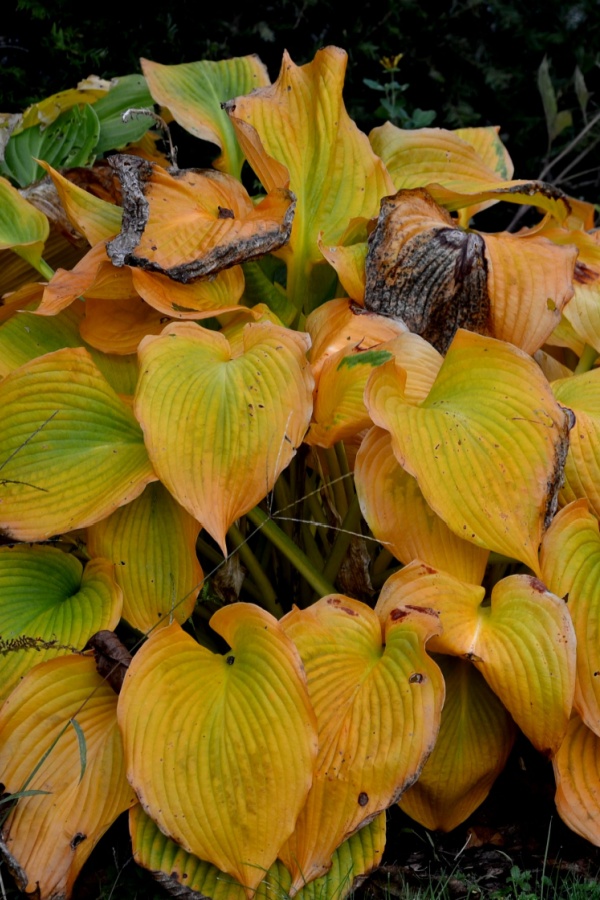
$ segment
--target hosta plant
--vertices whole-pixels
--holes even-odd
[[[2,850],[22,890],[47,898],[68,898],[84,860],[118,815],[129,809],[134,858],[170,889],[213,900],[274,897],[339,898],[380,861],[385,843],[385,810],[395,802],[426,827],[452,830],[482,802],[506,761],[519,729],[556,767],[558,813],[574,830],[600,845],[598,588],[600,484],[600,246],[591,208],[544,183],[515,179],[497,128],[402,130],[387,122],[366,137],[347,116],[342,99],[346,54],[330,46],[301,68],[286,55],[273,85],[257,57],[169,66],[142,60],[144,78],[61,93],[26,112],[6,144],[1,181],[0,229],[5,295],[0,311],[0,606]],[[213,168],[180,170],[160,139],[170,119],[218,149]],[[471,227],[473,217],[499,201],[536,207],[538,224],[515,233],[486,234]],[[132,89],[143,107],[152,107],[141,118],[122,108]]]

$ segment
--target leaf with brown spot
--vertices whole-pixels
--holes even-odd
[[[440,630],[437,617],[413,609],[399,619],[389,616],[382,625],[371,608],[344,595],[330,595],[305,610],[295,609],[280,621],[286,633],[297,646],[307,674],[309,695],[316,713],[319,732],[319,750],[314,781],[305,806],[297,822],[295,833],[278,854],[292,874],[293,892],[328,870],[334,850],[354,831],[392,803],[417,776],[435,741],[445,689],[438,667],[425,652],[425,642]]]
[[[167,275],[172,279],[186,284],[280,248],[289,241],[296,200],[287,189],[276,188],[255,206],[241,183],[231,176],[212,170],[184,170],[170,174],[161,167],[135,157],[121,155],[111,158],[110,162],[120,178],[123,194],[123,225],[120,234],[107,244],[107,253],[117,267],[131,265]],[[218,211],[227,208],[233,215],[223,218]]]
[[[367,309],[399,318],[413,331],[421,335],[441,352],[445,352],[458,328],[462,327],[484,334],[490,332],[490,300],[487,284],[487,266],[484,241],[481,236],[458,229],[448,214],[436,204],[425,190],[403,191],[382,200],[377,226],[370,236],[366,268],[365,305]]]

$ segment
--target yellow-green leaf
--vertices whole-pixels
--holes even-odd
[[[555,799],[557,809],[560,816],[571,829],[593,844],[600,846],[600,738],[593,731],[589,730],[579,717],[575,716],[570,721],[566,736],[553,762],[555,776],[557,787]]]
[[[435,567],[442,569],[471,584],[480,584],[484,574],[489,552],[455,535],[426,502],[415,479],[399,465],[393,453],[390,434],[382,429],[375,427],[366,435],[357,454],[354,474],[361,510],[374,536],[405,565],[418,558]]]
[[[122,596],[115,580],[114,566],[105,559],[92,559],[84,568],[79,560],[51,546],[16,545],[0,547],[0,633],[3,653],[0,657],[0,704],[30,668],[42,661],[83,649],[89,638],[99,630],[115,628],[121,616]]]
[[[179,124],[196,137],[217,144],[221,150],[221,154],[214,162],[215,167],[239,179],[244,158],[231,123],[222,105],[225,101],[269,84],[269,78],[266,68],[256,54],[214,62],[209,60],[169,66],[142,59],[141,64],[151,93],[156,102],[167,107]]]
[[[272,488],[280,472],[289,464],[307,429],[312,407],[312,380],[305,355],[308,344],[305,336],[267,322],[246,325],[243,351],[234,352],[224,336],[192,323],[178,323],[167,327],[159,338],[146,337],[140,346],[141,374],[135,401],[136,414],[143,427],[148,452],[159,477],[183,507],[189,511],[215,539],[226,554],[225,535],[230,525],[259,502]]]
[[[181,886],[211,900],[245,900],[246,892],[241,884],[212,865],[187,852],[163,834],[158,827],[143,811],[141,805],[132,808],[129,815],[134,857],[137,863],[152,871],[157,881],[169,891],[177,892]],[[347,839],[334,853],[331,868],[325,876],[312,882],[294,896],[299,900],[343,900],[350,893],[355,879],[365,875],[380,862],[385,842],[385,812]],[[281,900],[288,895],[291,883],[290,875],[281,862],[276,860],[256,890],[253,900]]]
[[[438,619],[432,612],[393,608],[382,625],[372,609],[343,595],[329,595],[305,610],[295,609],[281,620],[286,633],[297,646],[307,674],[309,694],[318,719],[319,749],[314,783],[296,826],[296,830],[279,855],[291,872],[294,891],[328,871],[333,851],[362,824],[397,800],[402,791],[415,780],[436,739],[444,693],[443,679],[437,665],[425,654],[424,643],[440,630]]]
[[[144,807],[165,833],[187,850],[243,883],[249,898],[277,857],[281,846],[290,835],[311,784],[317,746],[315,722],[298,653],[275,619],[260,608],[245,604],[235,604],[219,610],[212,618],[212,626],[232,648],[222,656],[204,649],[175,624],[156,632],[134,657],[120,695],[118,714],[123,732],[128,775]]]
[[[414,562],[388,579],[380,595],[376,610],[383,620],[393,605],[399,603],[431,607],[440,613],[443,630],[442,636],[433,638],[429,646],[432,651],[465,657],[473,662],[534,746],[549,756],[556,752],[563,738],[572,709],[575,684],[575,633],[565,602],[548,591],[539,579],[526,575],[515,575],[504,578],[494,586],[489,603],[484,602],[485,588],[463,583],[446,573],[418,562]]]
[[[121,208],[98,197],[80,187],[59,173],[47,162],[40,160],[39,164],[50,176],[69,220],[76,230],[83,234],[91,245],[112,237],[120,231],[123,212]]]
[[[485,799],[493,783],[504,768],[515,740],[516,730],[511,716],[474,667],[468,662],[447,656],[438,656],[437,661],[442,670],[446,686],[446,699],[443,708],[439,735],[433,750],[415,784],[406,791],[398,803],[403,811],[430,830],[451,831],[463,822]]]
[[[169,623],[172,618],[182,624],[192,613],[202,580],[202,570],[196,558],[195,546],[200,526],[171,496],[159,482],[147,486],[141,496],[88,529],[88,552],[95,556],[102,556],[115,562],[115,578],[123,591],[123,617],[134,627],[143,632]]]
[[[587,726],[600,736],[600,687],[598,673],[600,669],[600,538],[598,521],[588,510],[588,503],[584,500],[577,500],[559,512],[544,537],[540,556],[543,578],[554,593],[567,599],[577,639],[577,676],[574,705]]]
[[[581,497],[587,499],[596,516],[600,518],[600,369],[595,369],[591,371],[554,382],[552,388],[559,403],[571,409],[575,415],[575,423],[570,434],[570,444],[565,466],[565,482],[558,497],[563,505]]]
[[[313,268],[322,258],[318,245],[319,234],[323,231],[327,244],[338,244],[351,218],[370,217],[376,214],[380,198],[393,190],[393,184],[382,162],[371,150],[367,137],[360,132],[347,113],[342,100],[342,90],[347,61],[347,53],[335,47],[327,47],[318,51],[312,62],[298,67],[285,52],[279,77],[273,85],[231,101],[227,107],[246,157],[267,190],[288,185],[298,199],[289,245],[281,252],[288,265],[287,293],[298,308],[305,306],[308,279]]]
[[[49,223],[47,217],[25,199],[21,195],[10,183],[7,179],[0,177],[0,250],[9,248],[13,250],[35,267],[40,261],[45,242],[49,234]]]
[[[521,560],[538,574],[538,548],[545,525],[552,518],[568,445],[569,417],[554,399],[550,387],[536,363],[528,355],[506,343],[462,330],[458,331],[427,399],[417,406],[406,396],[406,375],[396,362],[385,363],[371,374],[364,397],[373,421],[392,434],[393,451],[401,465],[417,480],[427,502],[455,534],[481,546]]]
[[[70,897],[76,877],[96,844],[118,815],[136,802],[135,794],[126,781],[121,738],[116,719],[117,696],[97,673],[93,658],[75,655],[51,660],[36,666],[13,692],[0,711],[0,779],[7,792],[17,792],[25,787],[43,792],[20,799],[2,827],[2,839],[21,891],[32,893],[38,889],[41,900]],[[86,766],[82,774],[80,739],[71,721],[75,722],[85,744]]]
[[[147,483],[156,479],[145,449],[141,430],[130,411],[105,380],[84,349],[65,349],[37,358],[9,374],[0,384],[0,405],[3,417],[3,428],[0,437],[0,527],[13,538],[27,541],[44,540],[54,535],[93,523],[139,495]]]

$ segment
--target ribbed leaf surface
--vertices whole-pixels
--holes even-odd
[[[574,831],[596,846],[600,846],[600,800],[598,786],[600,782],[600,738],[593,731],[589,730],[579,717],[574,716],[571,720],[564,740],[553,762],[554,772],[557,785],[555,801],[558,812],[563,821]]]
[[[41,540],[98,521],[118,507],[139,496],[145,484],[156,479],[144,447],[141,429],[128,408],[117,396],[83,349],[64,349],[39,358],[10,373],[0,384],[0,405],[3,417],[3,427],[0,437],[1,480],[5,480],[0,500],[0,526],[15,539],[30,541]]]
[[[369,606],[341,595],[329,595],[305,610],[292,610],[281,623],[298,648],[307,673],[309,693],[317,716],[319,732],[319,752],[314,783],[291,840],[279,853],[291,873],[294,890],[328,871],[333,851],[362,824],[397,800],[401,792],[415,780],[436,739],[444,693],[443,679],[437,665],[425,654],[424,643],[440,629],[437,617],[430,611],[391,609],[383,625]]]
[[[43,251],[44,244],[49,234],[49,223],[47,217],[35,207],[22,197],[20,193],[13,187],[7,179],[0,177],[0,250],[10,248],[15,250],[26,259],[35,261],[39,260]]]
[[[347,113],[342,100],[342,90],[347,61],[347,53],[335,47],[327,47],[317,52],[313,61],[303,66],[296,66],[285,52],[279,77],[273,85],[231,101],[228,109],[246,157],[267,190],[288,185],[298,199],[289,247],[282,250],[288,264],[288,293],[300,308],[306,300],[306,278],[312,267],[322,258],[317,243],[321,231],[328,243],[335,244],[339,242],[351,218],[376,215],[380,198],[393,191],[393,184],[383,164],[371,149],[366,136],[360,132]]]
[[[122,217],[122,208],[108,202],[81,188],[55,170],[50,164],[40,160],[40,164],[52,180],[66,214],[69,220],[76,230],[83,234],[91,245],[110,238],[120,232]]]
[[[581,497],[587,499],[593,512],[600,518],[600,370],[595,369],[591,371],[554,382],[552,388],[558,402],[574,411],[575,415],[575,424],[570,433],[569,451],[565,466],[565,482],[561,489],[559,499],[563,505]]]
[[[138,804],[129,813],[134,856],[137,863],[152,871],[158,881],[175,894],[182,888],[194,891],[201,897],[210,900],[246,900],[246,891],[239,883],[213,866],[188,853],[164,835]],[[343,900],[352,889],[355,880],[368,872],[380,862],[385,842],[385,813],[382,813],[341,845],[334,854],[331,868],[326,875],[312,882],[295,895],[298,900]],[[277,859],[265,875],[254,896],[254,900],[279,900],[288,894],[291,882],[290,874]]]
[[[121,615],[122,601],[121,592],[115,581],[113,565],[105,559],[92,559],[84,569],[80,561],[56,548],[45,546],[18,545],[0,547],[0,635],[5,645],[13,643],[14,649],[0,656],[0,702],[4,700],[27,671],[42,661],[83,649],[89,638],[99,630],[112,629],[118,624]],[[35,645],[36,638],[57,646]],[[15,649],[20,644],[24,647],[20,650]]]
[[[148,451],[159,477],[183,507],[189,511],[218,542],[226,554],[225,533],[231,524],[268,494],[280,472],[287,466],[304,436],[312,408],[312,382],[306,358],[307,337],[268,323],[247,325],[244,334],[244,352],[235,356],[224,336],[191,323],[170,324],[159,338],[145,338],[140,347],[141,374],[134,408],[144,430]]]
[[[235,96],[249,93],[254,89],[270,84],[266,68],[256,55],[252,55],[213,62],[208,60],[171,66],[161,65],[145,59],[141,60],[143,71],[154,100],[169,109],[176,121],[192,134],[199,138],[217,144],[223,153],[214,161],[215,167],[239,178],[244,158],[238,143],[231,123],[221,104]]]
[[[416,783],[405,792],[398,803],[403,811],[430,830],[450,831],[459,825],[483,802],[496,778],[504,768],[513,745],[516,731],[512,718],[481,676],[470,663],[447,656],[439,656],[437,661],[442,670],[446,686],[446,699],[443,708],[439,735],[433,750]]]
[[[333,354],[350,346],[357,346],[364,350],[368,350],[385,341],[393,339],[407,330],[403,323],[358,307],[345,297],[326,302],[313,311],[306,319],[306,329],[311,339],[311,346],[309,356],[312,371],[317,379],[326,359]]]
[[[117,696],[96,672],[94,660],[90,657],[68,656],[42,663],[29,673],[0,710],[0,779],[8,792],[20,791],[26,783],[27,789],[49,792],[21,799],[2,828],[2,838],[16,871],[18,886],[29,893],[39,889],[40,900],[70,897],[75,879],[95,845],[119,814],[133,805],[137,799],[126,779],[121,738],[116,721]],[[76,721],[85,741],[86,763],[83,775],[79,740],[70,719]],[[54,742],[54,747],[30,781],[30,777]]]
[[[546,518],[552,514],[568,444],[568,417],[554,399],[549,386],[536,363],[519,350],[503,342],[464,331],[458,331],[427,399],[417,407],[407,398],[405,372],[394,362],[386,363],[372,373],[364,397],[374,423],[391,432],[394,453],[402,466],[416,478],[427,502],[456,534],[481,546],[519,559],[538,573],[537,552]]]
[[[249,898],[275,860],[284,841],[289,837],[311,784],[316,750],[316,729],[298,653],[275,619],[256,606],[236,604],[221,609],[211,620],[214,629],[231,645],[231,651],[222,656],[204,649],[175,624],[156,632],[136,655],[128,671],[119,702],[119,721],[123,731],[128,775],[146,809],[162,830],[187,850],[237,879],[246,887]]]
[[[123,591],[123,617],[134,627],[144,632],[174,620],[182,624],[192,613],[203,575],[195,554],[195,544],[201,526],[173,498],[161,483],[147,485],[140,497],[88,529],[88,550],[92,555],[105,557],[115,563],[115,578]]]
[[[440,612],[443,634],[431,640],[430,650],[464,657],[471,660],[511,714],[514,720],[536,748],[548,755],[555,753],[563,738],[572,708],[575,684],[575,634],[566,603],[548,591],[538,579],[525,575],[515,575],[502,579],[493,587],[490,604],[484,603],[485,588],[464,583],[442,571],[414,562],[388,579],[379,597],[375,611],[383,618],[394,604],[401,603],[432,608]]]
[[[600,687],[598,673],[600,669],[600,537],[597,520],[589,511],[585,499],[570,504],[557,515],[544,538],[540,557],[543,577],[551,590],[559,596],[568,598],[568,606],[577,638],[577,675],[575,695],[575,707],[587,726],[600,736]]]
[[[402,563],[407,564],[416,559],[424,560],[432,566],[442,569],[471,584],[480,584],[484,574],[489,552],[453,534],[444,522],[427,504],[415,478],[401,467],[393,454],[390,433],[374,426],[364,438],[356,458],[354,477],[362,513],[375,537],[385,545]]]

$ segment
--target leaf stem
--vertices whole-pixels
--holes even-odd
[[[277,618],[281,618],[283,611],[271,582],[265,574],[242,533],[234,524],[227,531],[233,545],[233,552],[238,552],[243,563],[255,584],[259,588],[262,601],[265,609]]]
[[[26,260],[45,280],[50,281],[55,273],[51,266],[41,257],[37,257],[34,253],[30,253],[26,252],[26,248],[22,248],[12,247],[13,251],[22,258]]]
[[[598,356],[597,350],[589,344],[586,344],[578,363],[574,371],[574,374],[581,374],[589,371],[594,368],[594,364]]]
[[[355,494],[352,500],[335,539],[331,552],[325,566],[323,574],[326,579],[334,581],[338,573],[353,538],[356,534],[360,526],[361,514],[358,498]]]
[[[259,507],[255,507],[246,514],[248,518],[255,526],[259,527],[272,544],[276,546],[321,597],[335,592],[334,587],[315,568],[306,554],[300,549],[293,542],[277,524]]]
[[[334,447],[340,469],[340,473],[343,477],[342,485],[343,484],[348,504],[351,503],[355,495],[354,485],[349,466],[343,441],[338,441]]]
[[[342,473],[335,447],[331,447],[324,450],[324,454],[328,470],[330,482],[328,486],[333,494],[334,504],[340,518],[344,518],[348,510],[348,503],[342,477]]]

